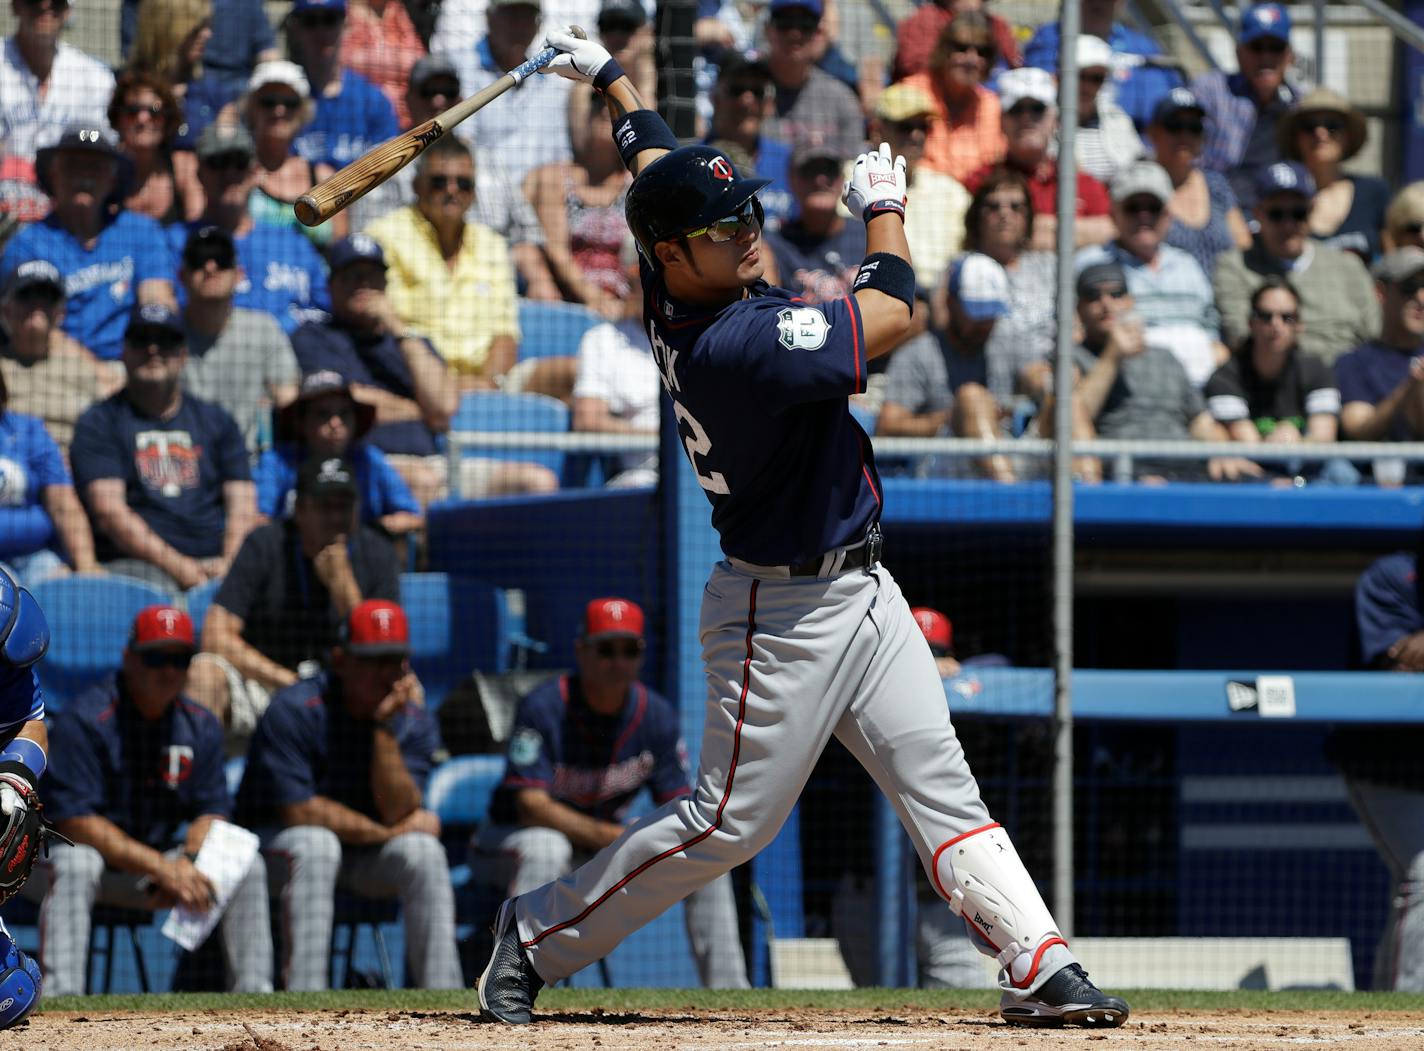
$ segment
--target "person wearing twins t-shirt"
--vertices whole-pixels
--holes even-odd
[[[196,648],[189,614],[170,606],[154,605],[141,610],[134,620],[119,672],[68,703],[49,720],[50,762],[41,786],[47,816],[73,844],[53,843],[24,892],[36,898],[46,887],[40,920],[45,995],[82,995],[93,907],[97,904],[152,910],[181,906],[200,911],[212,908],[217,891],[194,862],[215,822],[231,820],[232,804],[224,773],[222,727],[213,715],[185,695],[189,666]],[[255,861],[242,877],[222,914],[221,926],[229,992],[272,992],[272,955],[265,865]]]
[[[677,712],[668,700],[637,681],[645,649],[643,610],[626,599],[604,596],[587,604],[575,648],[577,671],[545,683],[519,703],[508,744],[506,773],[491,802],[491,819],[475,838],[476,871],[486,871],[514,897],[563,876],[622,834],[633,800],[646,785],[656,806],[689,794],[686,750],[679,734]],[[748,984],[730,876],[723,875],[690,894],[685,903],[686,927],[701,981],[711,988],[747,988]]]
[[[181,316],[162,304],[149,304],[135,309],[122,341],[126,386],[89,409],[77,420],[70,455],[76,486],[94,522],[98,557],[109,569],[146,579],[165,589],[185,590],[224,573],[255,520],[255,495],[246,448],[238,425],[222,407],[182,393],[181,375],[188,356]]]

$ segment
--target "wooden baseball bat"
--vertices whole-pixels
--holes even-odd
[[[373,148],[298,198],[292,207],[299,221],[309,227],[317,226],[354,202],[394,175],[461,122],[507,91],[544,67],[560,53],[555,48],[547,48],[475,94],[462,100],[430,120]],[[571,34],[582,39],[586,36],[580,27],[570,27]]]

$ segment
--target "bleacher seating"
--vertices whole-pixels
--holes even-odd
[[[598,316],[580,304],[520,299],[518,310],[518,322],[521,334],[518,356],[522,360],[577,354],[579,343],[585,333],[600,322]]]
[[[171,601],[163,591],[139,579],[116,575],[106,576],[73,575],[42,581],[31,589],[48,620],[51,637],[49,652],[37,669],[48,705],[57,707],[119,668],[134,617],[144,607]]]
[[[214,578],[188,590],[185,595],[185,606],[193,622],[195,637],[200,641],[206,615],[214,597],[222,585],[223,578]]]
[[[570,415],[568,407],[556,399],[539,394],[473,391],[463,394],[451,425],[452,431],[536,432],[564,433],[570,429]],[[557,450],[516,449],[481,449],[476,455],[488,458],[539,463],[557,474],[562,475],[564,454]],[[465,455],[475,455],[475,451],[467,450]]]

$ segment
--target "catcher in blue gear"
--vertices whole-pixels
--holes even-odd
[[[49,633],[45,616],[32,596],[0,568],[0,906],[16,894],[29,878],[35,860],[51,832],[45,823],[36,786],[45,769],[47,741],[42,694],[34,667],[48,649]],[[9,1029],[24,1020],[38,1003],[41,987],[40,967],[15,945],[0,919],[0,1029]]]

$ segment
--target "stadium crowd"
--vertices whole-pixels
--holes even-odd
[[[352,639],[380,658],[410,540],[435,500],[551,491],[562,481],[539,462],[446,457],[444,439],[465,400],[531,392],[566,403],[573,430],[627,434],[657,431],[659,379],[642,332],[638,262],[622,211],[628,184],[600,97],[559,77],[531,77],[344,213],[314,230],[297,224],[290,204],[315,183],[400,130],[418,125],[526,60],[549,24],[589,25],[651,99],[657,93],[650,6],[639,0],[446,0],[432,22],[427,5],[397,0],[296,0],[274,26],[258,0],[123,0],[117,70],[64,41],[70,0],[10,0],[16,23],[0,61],[0,557],[29,585],[64,572],[136,575],[177,597],[211,580],[218,589],[201,634],[155,614],[136,627],[124,666],[139,707],[185,706],[155,651],[196,655],[184,687],[221,728],[182,708],[202,748],[243,748],[270,710],[294,740],[310,733],[301,704],[323,666],[369,721],[395,688],[419,711],[418,690],[394,664],[353,659]],[[886,141],[908,161],[907,227],[923,308],[912,336],[877,367],[859,408],[880,435],[998,438],[1047,434],[1056,411],[1071,411],[1075,437],[1237,441],[1244,455],[1201,465],[1139,461],[1138,476],[1355,485],[1362,469],[1342,460],[1275,466],[1251,461],[1248,444],[1424,439],[1424,182],[1402,187],[1346,169],[1367,142],[1366,117],[1345,97],[1292,80],[1291,17],[1278,3],[1253,5],[1241,17],[1234,70],[1186,77],[1150,38],[1123,24],[1117,0],[1083,0],[1077,149],[1076,304],[1058,304],[1055,276],[1059,25],[1013,26],[978,0],[925,0],[889,35],[870,32],[866,5],[824,0],[698,0],[698,136],[764,179],[768,279],[815,303],[845,296],[865,249],[865,230],[839,204],[848,166],[866,142]],[[386,843],[393,814],[367,800],[319,815],[335,834],[289,837],[284,853],[342,864],[340,843]],[[555,354],[524,355],[521,316],[542,303],[586,310],[589,324]],[[932,456],[888,469],[1014,481],[1033,468],[1012,456],[965,463]],[[1074,312],[1076,382],[1070,407],[1054,404],[1051,363],[1059,307]],[[408,873],[433,862],[423,841],[364,873],[381,886],[410,886]],[[440,986],[459,980],[450,948],[430,945],[415,978]],[[657,462],[629,454],[610,473],[610,484],[648,484]],[[67,876],[91,904],[104,866],[76,853]],[[177,861],[161,891],[176,902],[207,893]],[[229,957],[235,988],[265,988],[260,960]],[[428,726],[400,723],[415,767],[434,750]],[[425,771],[398,777],[395,753],[377,756],[400,800]],[[332,918],[324,912],[296,934],[300,948],[323,944]],[[297,987],[323,982],[324,966],[307,957],[286,978]],[[443,898],[412,922],[444,930]],[[424,810],[405,808],[406,831],[429,833]],[[193,819],[230,807],[195,797]],[[65,989],[81,981],[72,969],[47,969]],[[1102,465],[1083,460],[1079,477],[1100,480]]]

